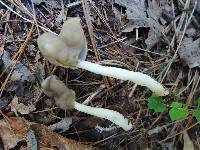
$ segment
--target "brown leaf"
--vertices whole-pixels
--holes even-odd
[[[60,150],[94,150],[94,148],[86,146],[74,140],[68,139],[63,137],[58,134],[53,132],[45,126],[43,125],[37,124],[30,125],[32,126],[30,127],[35,131],[36,137],[39,142],[38,143],[38,147],[43,148],[43,147],[48,148],[58,148]]]
[[[9,118],[0,120],[0,137],[4,145],[4,149],[7,150],[13,148],[17,145],[18,142],[22,141],[22,140],[27,142],[28,147],[26,148],[23,147],[23,149],[30,149],[30,141],[26,141],[28,140],[27,136],[29,132],[28,131],[32,130],[37,140],[38,146],[41,149],[53,149],[57,148],[60,150],[94,150],[95,148],[84,145],[74,140],[68,139],[63,137],[47,128],[46,126],[35,123],[28,122],[28,121],[22,118],[13,117]]]
[[[7,150],[16,146],[19,141],[25,140],[25,136],[27,132],[29,127],[28,126],[27,122],[22,118],[9,118],[9,120],[4,120],[6,119],[0,120],[0,138],[1,138],[4,145],[4,149]]]
[[[14,134],[14,132],[10,129],[4,126],[5,127],[0,126],[0,135],[4,145],[4,149],[6,150],[12,148],[16,146],[18,142],[22,140],[22,137],[20,135]]]

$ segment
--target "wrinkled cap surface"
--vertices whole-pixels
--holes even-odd
[[[55,35],[51,33],[45,33],[38,37],[37,42],[39,48],[41,52],[44,56],[46,58],[53,64],[59,66],[66,67],[70,67],[74,68],[78,62],[78,59],[83,60],[85,60],[88,52],[86,39],[84,33],[84,32],[80,23],[80,18],[78,17],[73,17],[75,18],[71,18],[64,22],[60,33],[59,36]]]
[[[78,54],[73,52],[72,49],[73,48],[68,47],[63,41],[63,40],[59,38],[60,37],[51,33],[47,33],[47,32],[43,34],[37,39],[37,43],[39,48],[41,52],[44,56],[46,58],[53,64],[59,66],[66,67],[71,66],[75,66],[78,62]]]
[[[84,60],[86,59],[87,53],[88,52],[86,39],[80,22],[80,18],[78,17],[72,17],[74,18],[69,18],[69,19],[65,21],[60,32],[59,36],[65,43],[68,47],[72,48],[73,53],[76,53],[78,55],[79,59]]]
[[[54,75],[51,75],[42,82],[42,85],[41,85],[44,92],[44,93],[50,97],[53,97],[55,100],[56,105],[60,108],[64,110],[70,110],[74,108],[75,94],[75,92],[67,87],[62,81],[58,79],[58,77]]]

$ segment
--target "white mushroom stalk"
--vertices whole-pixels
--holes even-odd
[[[102,75],[111,77],[116,78],[122,80],[126,80],[131,81],[139,85],[148,87],[153,92],[157,95],[159,96],[163,96],[168,94],[168,90],[167,90],[158,82],[149,76],[140,72],[135,72],[124,69],[119,68],[115,67],[110,67],[104,66],[86,61],[80,59],[76,65],[76,67],[81,68],[87,70],[96,74],[100,74]]]
[[[133,128],[133,126],[130,121],[121,114],[120,113],[116,111],[103,108],[101,108],[93,107],[78,103],[79,102],[75,102],[74,104],[74,108],[79,111],[95,116],[99,117],[100,118],[106,119],[112,122],[122,128],[126,131],[127,131]]]
[[[149,76],[145,74],[139,72],[135,72],[119,68],[113,67],[102,66],[98,64],[85,61],[80,58],[81,57],[85,57],[84,51],[86,54],[87,50],[87,46],[83,30],[82,30],[79,18],[71,18],[65,22],[59,36],[54,35],[50,33],[45,33],[39,37],[37,41],[38,45],[39,48],[42,53],[52,64],[68,68],[81,68],[97,74],[98,74],[111,77],[122,80],[126,80],[131,81],[139,85],[148,87],[154,93],[159,96],[164,96],[169,94],[168,90],[164,88],[164,86]]]
[[[66,87],[64,83],[58,79],[55,75],[52,75],[45,79],[42,83],[42,87],[44,91],[45,94],[49,96],[54,98],[55,100],[56,105],[62,109],[67,110],[75,109],[82,112],[101,118],[106,119],[112,122],[120,127],[126,131],[127,131],[133,128],[133,126],[131,122],[125,117],[123,115],[116,111],[102,108],[93,107],[84,105],[85,104],[81,104],[75,101],[75,92],[72,90]]]

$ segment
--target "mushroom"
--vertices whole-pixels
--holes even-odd
[[[87,52],[86,48],[86,42],[83,30],[80,23],[80,19],[78,18],[72,18],[67,20],[64,24],[62,28],[59,36],[49,33],[45,33],[40,36],[37,40],[38,46],[43,55],[53,64],[59,66],[61,66],[67,68],[81,68],[97,74],[101,74],[102,75],[111,77],[122,80],[128,80],[133,82],[139,85],[148,87],[154,93],[159,96],[163,96],[168,95],[169,91],[163,87],[164,86],[149,76],[140,72],[135,72],[124,69],[113,67],[103,66],[96,63],[92,63],[81,59],[79,57],[86,56]]]
[[[106,119],[114,123],[122,128],[126,131],[127,131],[133,128],[133,126],[130,121],[117,111],[107,109],[94,107],[84,105],[75,101],[75,92],[67,87],[64,83],[57,78],[57,76],[53,75],[51,76],[50,76],[43,81],[41,86],[42,86],[44,93],[50,97],[53,97],[55,100],[56,105],[62,109],[67,110],[75,109],[82,112],[95,116]]]

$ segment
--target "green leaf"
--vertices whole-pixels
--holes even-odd
[[[200,110],[196,110],[194,114],[194,118],[195,117],[197,121],[200,121]]]
[[[180,108],[182,107],[177,107],[177,104],[176,106],[175,104],[176,107],[172,107],[169,112],[170,117],[172,121],[176,121],[186,119],[189,114],[189,112],[187,108],[186,107]]]
[[[156,112],[164,112],[166,109],[166,105],[165,107],[164,101],[161,97],[157,96],[154,95],[154,96],[149,97],[148,100],[148,108],[151,109],[152,109]]]
[[[171,107],[172,107],[169,112],[170,117],[172,121],[176,121],[186,119],[189,114],[189,112],[188,108],[183,106],[183,104],[179,102],[172,102]]]
[[[182,107],[182,103],[176,102],[172,102],[171,107],[176,108],[181,108]]]

